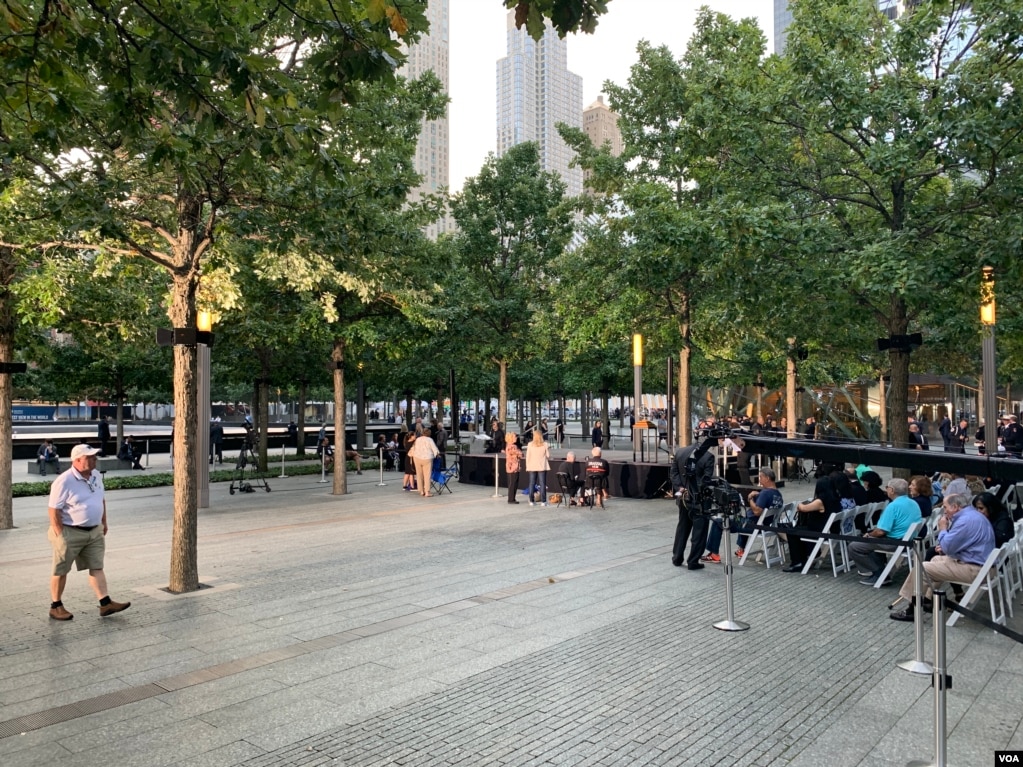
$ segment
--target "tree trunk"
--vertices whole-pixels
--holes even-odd
[[[581,431],[584,439],[592,429],[589,427],[591,407],[588,392],[582,391],[580,398],[580,405],[579,410]]]
[[[331,359],[333,364],[334,398],[335,413],[334,444],[335,457],[334,461],[332,495],[347,495],[347,488],[345,430],[346,420],[344,363],[346,347],[346,342],[342,339],[335,339],[333,346]]]
[[[191,592],[199,588],[197,556],[197,485],[195,467],[197,444],[197,349],[193,346],[174,346],[174,403],[175,407],[174,438],[175,469],[174,474],[174,505],[169,590],[173,593]],[[195,297],[199,279],[199,268],[191,268],[186,272],[173,273],[172,302],[169,314],[173,328],[195,328],[196,314]]]
[[[258,435],[258,470],[262,472],[268,471],[269,429],[269,380],[268,373],[264,371],[264,376],[260,379],[256,388],[259,396],[258,401],[259,406],[258,411],[259,430]]]
[[[12,471],[13,467],[13,375],[8,373],[0,373],[0,529],[13,529]],[[13,298],[8,287],[14,279],[14,253],[12,248],[4,247],[0,249],[0,283],[4,288],[0,293],[0,362],[12,362],[14,346],[14,315]]]
[[[499,361],[499,389],[497,418],[499,422],[507,425],[507,381],[508,361],[503,359]]]

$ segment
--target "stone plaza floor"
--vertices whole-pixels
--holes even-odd
[[[678,512],[671,501],[611,499],[606,510],[510,505],[487,488],[453,484],[453,493],[427,499],[402,490],[399,474],[349,476],[350,495],[335,498],[317,475],[269,480],[273,492],[229,495],[227,484],[215,484],[199,522],[199,579],[210,588],[179,596],[166,593],[172,518],[172,488],[108,492],[107,572],[112,598],[133,603],[127,611],[102,620],[84,574],[71,573],[64,600],[75,620],[62,624],[47,618],[50,556],[45,498],[15,499],[15,530],[0,531],[3,615],[0,619],[0,766],[37,765],[345,765],[761,765],[894,767],[934,758],[933,696],[929,677],[914,676],[894,666],[913,655],[913,626],[887,619],[895,590],[862,587],[854,573],[833,579],[829,567],[802,577],[755,565],[735,569],[735,617],[751,624],[749,632],[725,633],[711,627],[725,616],[724,579],[720,565],[693,572],[671,566],[669,551]],[[949,630],[948,764],[967,767],[995,764],[995,750],[1023,748],[1023,646],[965,620]],[[811,494],[806,484],[786,487],[788,501]],[[927,618],[927,658],[934,652]]]

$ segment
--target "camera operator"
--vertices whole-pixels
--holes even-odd
[[[706,544],[709,523],[703,512],[702,492],[714,475],[714,455],[698,442],[676,451],[670,465],[670,476],[679,511],[679,519],[673,544],[672,565],[679,567],[685,562],[689,570],[703,569],[704,565],[699,561]],[[684,559],[686,541],[692,537],[689,556]]]

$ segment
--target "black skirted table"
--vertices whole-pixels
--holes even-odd
[[[610,471],[608,478],[608,491],[612,497],[643,498],[663,498],[671,496],[671,486],[669,474],[669,464],[608,460]],[[494,487],[495,454],[469,454],[461,456],[460,483]],[[547,474],[547,493],[559,492],[555,474],[565,457],[553,456],[550,462],[552,468]],[[508,488],[504,454],[499,454],[497,462],[499,487]],[[528,472],[523,468],[520,472],[520,488],[528,487]]]

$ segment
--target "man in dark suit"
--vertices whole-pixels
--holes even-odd
[[[101,457],[107,455],[110,447],[111,433],[109,423],[105,415],[99,419],[97,434],[100,445],[101,453],[99,454]]]
[[[679,567],[685,563],[690,571],[704,568],[700,560],[706,546],[708,530],[708,521],[702,510],[700,499],[701,492],[714,475],[714,454],[708,450],[702,450],[700,442],[676,450],[670,466],[670,476],[679,511],[679,517],[674,540],[672,555],[672,564]],[[686,541],[691,538],[690,553],[685,557]]]

